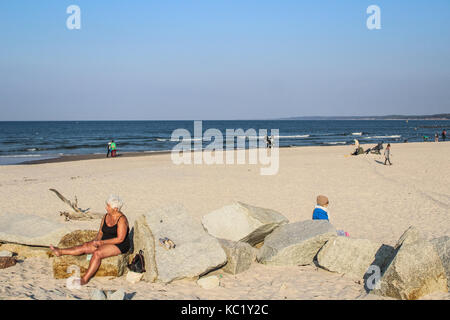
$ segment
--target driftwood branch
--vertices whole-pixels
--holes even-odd
[[[75,195],[75,200],[76,201],[72,202],[66,198],[60,193],[55,189],[48,189],[51,191],[55,193],[57,197],[69,206],[73,211],[73,212],[60,211],[60,216],[64,216],[66,221],[73,220],[82,220],[101,219],[103,216],[103,214],[90,212],[89,208],[84,210],[78,207],[78,200],[76,196]]]

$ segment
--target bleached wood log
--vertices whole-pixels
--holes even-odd
[[[57,197],[69,206],[73,211],[73,212],[60,211],[60,216],[65,216],[65,220],[67,221],[72,220],[83,220],[100,219],[102,218],[104,214],[91,212],[90,213],[89,208],[84,210],[78,207],[78,200],[76,196],[75,197],[75,202],[72,202],[66,198],[59,192],[55,189],[48,189],[51,191],[55,193]]]

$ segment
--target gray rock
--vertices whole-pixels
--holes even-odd
[[[257,257],[257,261],[264,264],[279,265],[304,265],[313,264],[314,257],[328,240],[336,237],[336,230],[327,220],[307,220],[281,226],[265,238],[264,244],[259,250]]]
[[[410,226],[401,236],[394,247],[395,250],[397,250],[404,244],[408,244],[413,243],[419,240],[425,240],[425,239],[417,228],[413,226]]]
[[[140,250],[144,251],[145,266],[147,271],[143,278],[145,281],[156,281],[166,283],[176,280],[185,278],[192,279],[197,279],[198,277],[222,266],[227,262],[226,254],[220,245],[217,239],[208,234],[203,228],[201,224],[188,215],[184,207],[178,204],[153,210],[137,219],[134,226],[134,248],[136,254]],[[175,243],[176,247],[172,249],[168,250],[159,244],[159,238],[169,238]]]
[[[287,218],[274,210],[251,206],[240,202],[238,202],[225,206],[202,217],[202,223],[205,229],[214,237],[228,240],[246,242],[252,245],[262,242],[266,236],[272,232],[276,228],[289,222]]]
[[[375,243],[369,240],[363,239],[356,239],[345,237],[336,237],[325,244],[320,250],[317,256],[317,261],[319,266],[330,271],[339,273],[355,279],[363,279],[367,270],[370,265],[380,266],[380,271],[394,255],[394,248],[380,243]]]
[[[159,241],[154,237],[147,223],[146,215],[142,215],[136,219],[134,224],[133,243],[134,250],[133,257],[142,249],[143,253],[146,273],[144,272],[142,279],[148,282],[155,282],[158,276],[158,273],[156,268],[155,253],[155,241]]]
[[[106,300],[107,298],[104,292],[104,291],[97,289],[93,289],[90,293],[90,300]]]
[[[378,283],[379,287],[374,289],[372,293],[393,298],[407,300],[415,300],[434,292],[447,292],[447,278],[441,261],[433,245],[429,241],[419,239],[414,242],[403,241],[399,246],[395,256],[388,266]]]
[[[123,289],[118,289],[120,290],[112,291],[108,291],[106,296],[107,298],[107,300],[124,300],[126,294]]]
[[[97,229],[98,227],[98,222],[68,223],[59,222],[34,215],[22,214],[17,213],[11,214],[4,213],[0,215],[0,242],[21,244],[37,246],[47,246],[58,243],[62,236],[77,229],[85,229],[82,227],[90,226],[89,229],[93,227]]]
[[[11,257],[13,256],[13,252],[8,251],[4,250],[0,251],[0,257]]]
[[[227,264],[221,269],[225,272],[233,274],[237,274],[245,271],[249,269],[252,263],[256,258],[257,250],[247,243],[243,242],[236,242],[228,240],[223,239],[219,239],[219,242],[226,254],[227,258]]]
[[[441,236],[443,237],[436,238],[430,241],[435,246],[435,248],[439,256],[444,268],[446,272],[447,280],[447,286],[450,291],[450,237],[448,236]]]

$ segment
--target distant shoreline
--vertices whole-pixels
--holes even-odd
[[[14,165],[25,165],[38,164],[53,163],[68,162],[84,160],[101,159],[105,159],[107,155],[103,154],[82,154],[78,155],[64,155],[53,158],[37,160],[25,161]],[[138,152],[129,152],[119,153],[116,158],[123,158],[145,156],[167,154],[171,153],[171,151],[153,151],[149,152],[143,151]]]
[[[304,116],[294,117],[272,118],[269,119],[265,118],[258,119],[254,118],[250,119],[202,119],[199,121],[272,121],[295,120],[306,120],[310,121],[313,120],[318,121],[325,120],[323,121],[332,120],[366,120],[375,121],[380,120],[403,121],[411,120],[412,121],[450,121],[450,114],[437,114],[433,115],[419,115],[415,116],[401,115],[373,116]],[[159,120],[145,119],[147,120],[138,119],[114,120],[100,120],[0,120],[0,123],[4,122],[129,122],[144,122],[148,121],[163,122],[192,122],[200,119],[169,120],[171,119]]]
[[[14,164],[12,165],[31,165],[36,164],[57,163],[78,161],[85,160],[106,159],[106,154],[84,154],[82,155],[64,155],[57,157],[38,160],[25,161],[20,163]],[[173,151],[150,151],[130,152],[118,153],[117,158],[141,157],[158,155],[169,154]],[[278,148],[280,149],[287,149],[306,148],[329,147],[354,147],[354,145],[321,145],[299,146],[284,146]],[[433,143],[437,142],[431,141],[423,141],[421,142],[398,142],[394,144],[414,144]],[[377,143],[363,142],[360,141],[360,145],[370,145],[375,146]],[[199,150],[193,151],[191,152],[199,152]],[[443,143],[443,141],[439,141],[438,143]],[[234,152],[238,149],[233,149]],[[202,150],[203,153],[205,150]]]
[[[352,120],[381,121],[411,121],[450,121],[450,114],[446,115],[410,116],[406,116],[402,115],[396,116],[370,116],[368,117],[364,116],[358,117],[360,116],[338,117],[297,117],[281,118],[277,120],[319,120],[317,121],[324,120]]]

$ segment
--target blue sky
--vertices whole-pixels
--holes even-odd
[[[233,119],[261,119],[297,116],[412,114],[424,114],[450,112],[450,0],[371,1],[231,0],[104,1],[2,0],[0,6],[0,120],[34,120]],[[66,8],[73,3],[81,7],[81,30],[66,29]],[[367,30],[367,7],[373,3],[381,8],[381,30]]]

